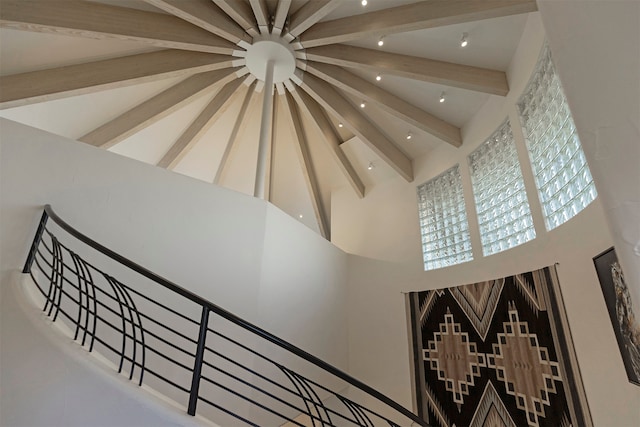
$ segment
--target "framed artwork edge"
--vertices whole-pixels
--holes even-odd
[[[607,310],[609,316],[625,371],[629,383],[640,386],[640,375],[634,372],[632,367],[630,366],[631,362],[630,357],[626,348],[620,325],[617,319],[616,306],[616,301],[612,301],[611,291],[614,294],[613,299],[615,299],[614,279],[611,273],[611,256],[618,262],[617,255],[615,251],[615,246],[610,247],[593,257],[594,266],[601,289]],[[620,270],[623,286],[627,288],[622,270]]]

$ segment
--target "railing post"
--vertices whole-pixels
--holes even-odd
[[[30,270],[35,258],[37,251],[39,245],[46,226],[47,221],[49,217],[45,208],[42,214],[36,233],[34,237],[28,257],[23,268],[22,273],[29,273]]]
[[[194,416],[195,415],[198,398],[200,380],[202,368],[203,358],[205,347],[206,335],[208,326],[209,308],[203,305],[202,311],[199,334],[195,357],[193,373],[187,414]]]

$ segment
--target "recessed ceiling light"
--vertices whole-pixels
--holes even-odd
[[[377,82],[378,81],[381,81],[382,78],[380,74],[379,73],[376,77]]]
[[[446,93],[442,92],[440,97],[439,100],[440,103],[444,103],[445,101],[445,94]]]
[[[341,121],[339,124],[338,122],[338,127],[342,128],[343,127],[343,123]]]
[[[382,37],[381,36],[377,43],[380,47],[384,45],[384,38]]]
[[[368,170],[372,170],[375,166],[373,162],[370,162],[367,168]]]
[[[466,47],[468,44],[468,33],[464,32],[461,39],[460,44],[461,47]]]
[[[366,6],[368,3],[368,1],[366,0],[362,0],[361,2],[362,6]]]
[[[408,132],[406,136],[407,141],[408,140],[411,140],[412,138],[412,133],[410,132]]]
[[[366,105],[364,101],[363,100],[360,104],[360,108],[365,108]]]
[[[299,214],[298,216],[301,220],[303,218],[303,214]]]

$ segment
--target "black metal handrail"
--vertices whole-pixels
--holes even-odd
[[[50,205],[46,205],[22,273],[30,273],[46,300],[44,309],[55,320],[59,313],[75,326],[75,340],[82,333],[82,346],[90,336],[90,352],[96,341],[119,357],[119,373],[126,362],[130,364],[130,380],[134,375],[135,367],[140,368],[139,383],[143,383],[143,374],[147,372],[181,390],[189,393],[187,413],[195,415],[198,399],[251,425],[259,425],[235,414],[199,394],[201,379],[296,425],[302,425],[294,419],[230,389],[219,379],[215,380],[203,374],[203,368],[212,368],[226,378],[231,378],[284,405],[307,415],[313,424],[332,426],[331,416],[345,419],[353,424],[367,427],[375,425],[370,417],[382,420],[393,427],[398,424],[313,380],[218,332],[209,327],[209,317],[211,313],[299,358],[372,397],[412,422],[427,427],[427,423],[395,401],[337,368],[292,344],[237,316],[209,301],[133,262],[90,238],[69,225],[54,212]],[[201,308],[199,321],[152,299],[92,265],[63,243],[46,227],[49,217],[60,228],[71,236],[121,265],[195,304]],[[254,357],[259,358],[279,370],[294,385],[293,389],[282,385],[262,374],[208,347],[206,341],[208,332]],[[190,338],[181,332],[161,324],[136,306],[134,299],[153,308],[158,308],[198,326],[197,340]],[[185,387],[146,366],[145,357],[152,356],[168,359],[174,368],[191,369],[191,387]],[[224,371],[205,360],[205,353],[227,360],[231,368],[245,371],[268,384],[264,388],[256,387],[235,374]],[[142,318],[148,324],[152,322],[168,330],[180,340],[196,344],[195,353],[190,352],[144,327]],[[175,348],[193,358],[193,369],[183,362],[168,357],[145,341],[145,337]],[[120,333],[122,338],[119,350],[115,344],[96,334],[96,325],[98,320],[112,330]],[[269,391],[267,386],[275,386],[302,399],[305,407],[299,407]],[[335,397],[348,410],[346,414],[324,406],[322,397]],[[32,270],[34,262],[50,284],[46,292],[38,282]],[[63,297],[78,310],[78,315],[72,316],[69,309],[61,302]],[[74,264],[66,264],[62,253],[69,253]],[[96,285],[98,276],[103,277],[104,289]],[[51,248],[42,240],[45,235],[51,239]],[[131,354],[126,351],[128,342],[132,343]],[[108,297],[104,301],[97,298],[97,294]],[[66,277],[65,272],[73,274],[72,280]]]

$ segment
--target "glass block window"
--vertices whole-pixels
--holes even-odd
[[[469,156],[469,161],[473,190],[477,211],[479,227],[484,255],[490,255],[513,247],[535,238],[535,231],[518,158],[510,122],[506,121],[500,128],[473,152]]]
[[[545,219],[546,229],[550,230],[564,223],[583,209],[594,200],[597,194],[562,88],[554,67],[549,48],[545,46],[535,72],[530,83],[518,103],[518,108]]]
[[[462,185],[458,164],[442,174],[419,186],[417,191],[425,270],[431,270],[468,261],[473,259]]]

